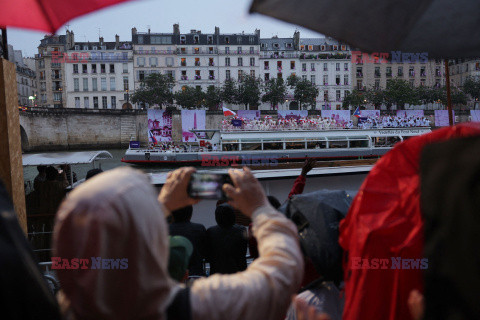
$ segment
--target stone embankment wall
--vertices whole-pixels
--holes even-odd
[[[24,151],[49,151],[114,148],[126,148],[131,139],[140,141],[145,144],[148,140],[147,127],[147,112],[143,110],[94,110],[72,109],[46,109],[21,112],[20,117],[22,147]],[[206,129],[219,129],[223,118],[223,113],[219,111],[206,112]],[[175,142],[180,142],[182,137],[181,111],[175,111],[172,118],[173,122],[173,128],[172,137]],[[455,110],[458,122],[468,121],[469,111],[461,111]],[[427,115],[434,124],[433,111],[425,111],[426,117]],[[262,111],[262,115],[276,115],[275,111]],[[394,112],[382,111],[382,115],[397,114]],[[309,111],[310,114],[320,114],[320,111]]]

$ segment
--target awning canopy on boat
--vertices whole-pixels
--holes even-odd
[[[97,160],[113,159],[113,156],[107,151],[101,150],[103,151],[93,151],[71,152],[50,153],[32,154],[23,154],[23,166],[55,165],[68,164],[74,165],[77,164],[86,164],[91,163]]]

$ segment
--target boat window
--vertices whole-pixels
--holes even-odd
[[[350,140],[350,148],[365,148],[369,147],[369,141],[368,139],[366,140]]]
[[[242,151],[249,150],[261,150],[261,144],[260,142],[252,143],[245,143],[243,141],[241,145]]]
[[[326,148],[326,141],[315,141],[311,140],[313,141],[307,141],[307,148],[310,149],[322,149]]]
[[[300,142],[286,141],[286,149],[305,149],[305,141]]]
[[[283,148],[283,142],[279,141],[274,142],[272,141],[264,141],[263,144],[263,150],[282,150]]]
[[[238,151],[239,149],[239,143],[222,143],[222,150],[225,151]]]
[[[391,147],[396,144],[396,143],[401,141],[400,137],[396,136],[391,136],[393,137],[376,137],[372,138],[372,143],[373,143],[375,147]]]
[[[344,140],[330,140],[329,138],[329,148],[347,148],[348,146],[348,141]]]

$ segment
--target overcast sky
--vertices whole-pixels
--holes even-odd
[[[296,29],[300,30],[302,37],[318,37],[322,35],[303,28],[258,14],[249,15],[248,10],[252,0],[134,0],[81,17],[69,22],[70,30],[74,31],[76,41],[98,41],[99,31],[106,41],[114,41],[115,34],[120,35],[120,40],[127,41],[131,40],[131,28],[136,27],[139,32],[146,32],[149,26],[152,32],[172,32],[174,23],[180,23],[180,32],[187,32],[193,29],[200,30],[205,33],[213,33],[215,25],[220,27],[220,33],[238,33],[244,31],[252,34],[256,28],[261,29],[261,38],[268,38],[277,35],[281,37],[291,37]],[[8,28],[8,41],[17,50],[22,50],[25,56],[33,56],[37,51],[38,46],[45,33],[20,29]],[[66,25],[59,29],[58,34],[65,34]],[[77,1],[80,6],[81,1]]]

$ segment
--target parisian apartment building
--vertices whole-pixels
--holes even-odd
[[[461,88],[464,84],[465,80],[470,77],[475,79],[480,80],[480,59],[458,59],[454,60],[449,60],[449,68],[450,78],[453,86]]]

